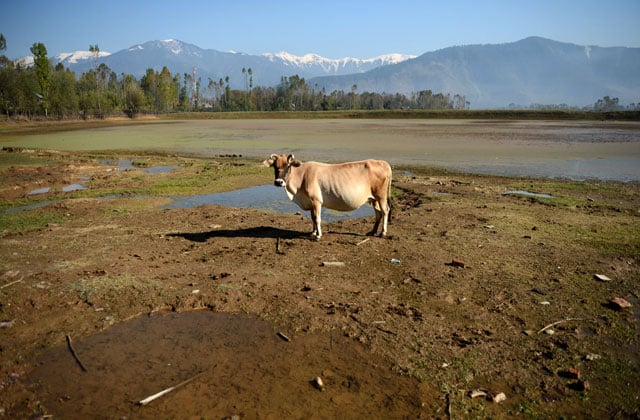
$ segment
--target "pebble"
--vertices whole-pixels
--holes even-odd
[[[324,383],[321,377],[319,376],[312,381],[315,388],[316,387],[318,390],[323,391],[324,391],[325,387]]]
[[[499,403],[506,400],[507,399],[505,393],[504,395],[503,391],[492,396],[492,401],[496,403]]]
[[[631,303],[626,300],[622,298],[617,297],[612,299],[611,298],[610,302],[613,306],[615,309],[620,310],[632,307]]]

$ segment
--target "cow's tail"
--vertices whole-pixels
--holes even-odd
[[[394,205],[392,198],[391,192],[392,176],[392,171],[390,167],[389,168],[389,173],[387,189],[387,203],[389,211],[387,221],[388,219],[388,223],[390,223],[392,219],[392,213]]]

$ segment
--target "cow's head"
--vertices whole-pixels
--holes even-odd
[[[300,162],[296,161],[293,154],[285,155],[287,154],[272,154],[269,158],[263,162],[264,166],[273,167],[275,175],[274,184],[276,186],[281,187],[285,186],[286,182],[287,175],[288,175],[292,167],[300,166]]]

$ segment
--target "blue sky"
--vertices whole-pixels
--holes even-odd
[[[45,43],[49,57],[64,52],[88,49],[90,44],[98,44],[101,51],[115,52],[147,41],[172,38],[196,45],[202,48],[255,54],[284,51],[297,55],[314,53],[330,58],[354,57],[369,58],[388,53],[420,54],[455,45],[513,42],[532,35],[583,45],[640,47],[640,0],[439,0],[332,0],[314,1],[296,0],[176,1],[110,0],[106,1],[78,0],[14,0],[0,6],[0,31],[7,40],[6,56],[13,59],[30,54],[29,49],[35,41]]]

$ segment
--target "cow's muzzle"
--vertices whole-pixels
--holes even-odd
[[[282,187],[285,186],[285,181],[283,179],[279,178],[274,180],[274,185],[278,187]]]

